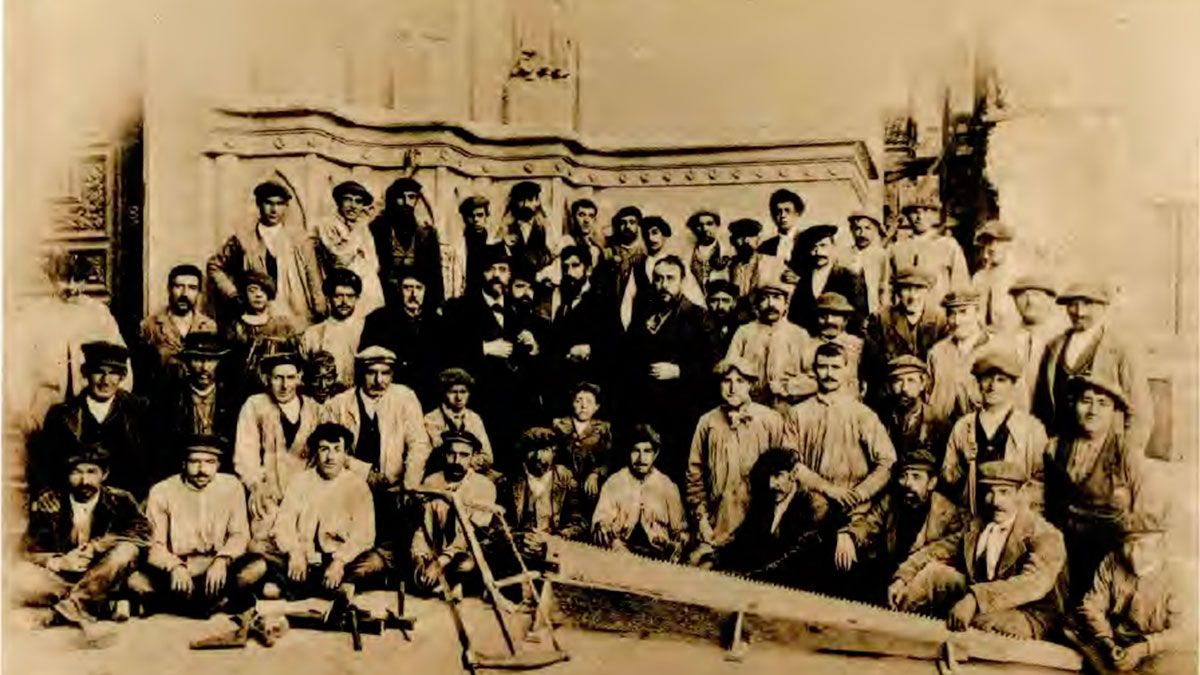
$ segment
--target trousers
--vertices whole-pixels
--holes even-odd
[[[899,608],[904,611],[929,613],[935,616],[946,616],[953,605],[967,594],[967,578],[961,571],[942,563],[934,562],[927,565],[909,582],[906,600]],[[1013,608],[988,612],[978,612],[971,622],[971,626],[980,630],[1031,639],[1040,639],[1045,636],[1048,628],[1046,621],[1036,613]]]
[[[10,580],[10,591],[18,603],[28,606],[50,606],[63,599],[68,597],[87,603],[102,602],[125,581],[134,569],[142,551],[137,545],[129,542],[119,542],[111,548],[82,573],[55,572],[34,563],[22,561],[14,564],[7,574]]]
[[[262,557],[254,554],[245,554],[230,562],[224,587],[219,593],[210,596],[206,591],[206,575],[216,557],[208,555],[193,555],[186,558],[185,563],[192,580],[193,589],[189,595],[183,595],[172,590],[170,572],[147,566],[131,575],[128,582],[129,589],[153,610],[186,616],[207,617],[219,611],[238,613],[251,609],[256,601],[256,592],[267,571],[267,565]]]

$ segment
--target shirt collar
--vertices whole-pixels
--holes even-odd
[[[111,398],[106,401],[98,401],[89,396],[85,396],[85,402],[88,409],[96,420],[102,422],[106,419],[110,412],[115,398]]]
[[[73,512],[88,512],[94,509],[98,502],[100,494],[100,490],[98,490],[90,499],[85,502],[79,502],[72,496],[69,497]]]

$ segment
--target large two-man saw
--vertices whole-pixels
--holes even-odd
[[[942,620],[764,583],[723,573],[647,559],[625,552],[616,552],[573,541],[553,539],[548,550],[559,571],[550,576],[559,610],[571,621],[586,628],[610,631],[677,634],[716,639],[734,622],[739,633],[744,624],[757,639],[810,650],[945,660],[950,653],[955,659],[1031,665],[1064,670],[1080,670],[1081,656],[1063,645],[972,630],[952,633]]]

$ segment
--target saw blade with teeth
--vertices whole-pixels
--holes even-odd
[[[550,558],[559,568],[550,578],[556,584],[587,590],[632,594],[655,601],[702,607],[729,614],[742,613],[770,622],[793,622],[822,633],[826,650],[932,657],[943,643],[952,643],[956,652],[970,659],[1027,664],[1067,670],[1080,670],[1081,658],[1074,650],[1053,643],[973,630],[952,633],[942,620],[919,614],[902,612],[862,602],[787,587],[732,574],[652,559],[624,551],[613,551],[582,542],[551,538],[548,548]],[[839,630],[847,636],[843,647],[838,643]],[[916,650],[910,645],[924,645]]]

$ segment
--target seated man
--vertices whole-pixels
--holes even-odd
[[[96,613],[107,613],[112,591],[123,582],[136,563],[142,548],[149,539],[149,526],[131,493],[107,485],[109,456],[100,446],[78,446],[66,461],[67,473],[64,487],[44,491],[31,504],[25,543],[25,560],[9,568],[10,590],[22,604],[53,607],[57,620],[82,626],[94,622]],[[127,608],[122,608],[116,618],[128,618]]]
[[[837,536],[848,538],[848,543],[842,545],[844,562],[861,569],[870,602],[884,602],[884,588],[899,566],[919,550],[961,530],[965,526],[966,515],[949,499],[937,491],[939,462],[927,449],[917,449],[900,458],[897,478],[890,490],[862,517],[853,519]]]
[[[1176,580],[1164,549],[1165,529],[1158,514],[1143,512],[1126,519],[1123,544],[1103,560],[1078,610],[1079,632],[1067,631],[1068,639],[1079,648],[1096,673],[1105,674],[1115,671],[1162,672],[1182,672],[1194,667],[1194,661],[1185,660],[1188,650],[1195,650],[1188,634],[1179,624],[1179,608],[1172,587]]]
[[[522,555],[536,560],[544,558],[546,550],[546,537],[552,535],[570,539],[578,537],[585,529],[578,505],[578,485],[570,469],[554,460],[562,440],[555,431],[541,426],[525,430],[520,439],[519,446],[524,455],[524,471],[519,474],[510,474],[501,478],[497,485],[498,497]]]
[[[223,439],[199,435],[186,444],[181,472],[151,487],[146,509],[152,532],[146,568],[130,578],[129,587],[148,601],[151,592],[166,594],[155,599],[158,607],[172,612],[204,617],[221,610],[237,614],[254,608],[256,589],[268,569],[264,560],[247,552],[250,536],[244,489],[236,476],[218,472],[225,445]]]
[[[819,526],[827,514],[827,502],[813,499],[814,494],[800,489],[793,475],[798,459],[793,451],[776,447],[764,451],[755,463],[750,475],[751,499],[748,511],[740,526],[716,553],[714,567],[764,582],[803,588],[810,587],[814,578],[814,554],[821,546],[823,533]]]
[[[667,476],[654,467],[661,445],[661,439],[651,426],[638,424],[634,427],[630,436],[631,446],[628,465],[610,476],[602,486],[592,520],[592,537],[598,545],[619,550],[626,550],[649,557],[673,561],[678,559],[686,543],[686,524],[679,489]]]
[[[430,593],[437,589],[443,576],[450,589],[475,578],[476,564],[465,533],[448,501],[431,497],[423,503],[420,524],[413,536],[411,548],[415,587],[418,592]],[[491,525],[496,499],[496,487],[490,480],[471,469],[481,444],[470,432],[448,432],[443,434],[441,452],[445,462],[444,469],[427,477],[421,489],[456,494],[466,511],[466,518],[476,530]]]
[[[555,418],[551,426],[562,438],[564,454],[560,460],[581,483],[584,501],[590,511],[599,495],[600,487],[612,470],[612,431],[610,423],[595,417],[600,408],[600,387],[590,382],[580,382],[572,389],[571,416]]]
[[[979,483],[985,486],[983,502],[984,519],[976,518],[961,532],[920,549],[901,565],[888,589],[888,604],[895,609],[941,614],[949,607],[948,626],[957,632],[970,627],[1024,638],[1041,639],[1054,629],[1061,612],[1065,583],[1066,552],[1061,533],[1025,504],[1020,491],[1026,480],[1022,467],[1003,461],[993,461],[981,465]]]
[[[468,407],[472,389],[475,385],[475,380],[468,372],[460,368],[449,368],[440,372],[439,381],[441,386],[442,400],[439,406],[424,416],[424,424],[432,447],[441,447],[443,433],[468,431],[480,441],[480,451],[476,455],[474,469],[485,476],[491,471],[493,460],[493,452],[483,420],[478,413]],[[430,457],[430,464],[427,468],[428,473],[440,470],[442,457]]]
[[[286,561],[287,595],[291,597],[322,595],[335,591],[353,595],[356,585],[388,570],[390,556],[372,550],[376,539],[376,521],[372,495],[365,478],[370,468],[364,462],[350,458],[348,451],[353,436],[349,430],[337,424],[325,423],[318,426],[309,437],[309,468],[296,476],[287,487],[275,521],[274,539],[277,550],[272,555],[276,564]]]

